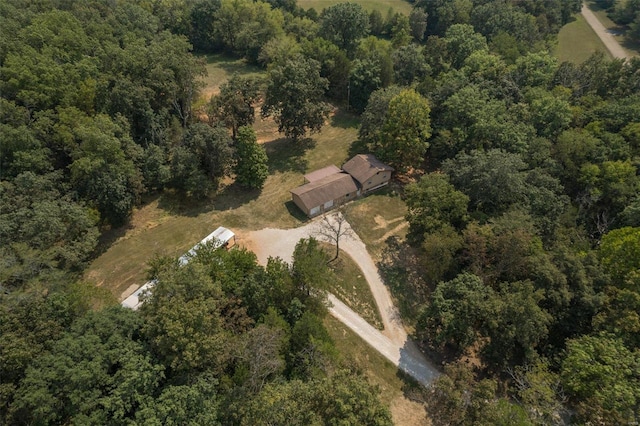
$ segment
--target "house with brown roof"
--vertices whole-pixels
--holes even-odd
[[[394,169],[377,160],[373,155],[368,154],[355,156],[344,165],[342,170],[333,165],[314,171],[304,176],[305,184],[291,191],[293,201],[307,216],[314,217],[339,205],[356,198],[365,193],[387,185]]]
[[[357,181],[362,192],[364,194],[387,185],[391,179],[391,175],[394,169],[378,160],[373,154],[360,154],[355,156],[343,165],[342,169],[353,177]]]
[[[292,198],[295,204],[309,217],[313,217],[347,201],[354,199],[359,195],[359,191],[355,181],[349,174],[339,171],[336,173],[330,174],[291,190]]]

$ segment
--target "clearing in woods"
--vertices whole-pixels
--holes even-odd
[[[381,12],[384,18],[389,9],[390,9],[408,16],[411,12],[412,6],[408,1],[402,0],[349,0],[349,2],[359,4],[367,11],[377,10]],[[325,8],[345,1],[341,0],[298,0],[297,5],[305,9],[314,8],[319,13]]]
[[[574,20],[563,27],[558,35],[558,44],[555,49],[554,53],[558,60],[562,62],[566,61],[579,64],[585,61],[595,52],[603,52],[608,58],[612,57],[606,47],[581,14],[576,14]]]

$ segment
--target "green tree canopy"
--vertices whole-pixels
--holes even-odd
[[[384,123],[371,147],[374,154],[383,161],[391,165],[401,172],[413,167],[418,167],[422,162],[426,151],[429,146],[428,140],[431,135],[430,108],[428,101],[413,90],[406,89],[402,91],[390,100]]]
[[[320,16],[320,28],[319,33],[321,37],[332,42],[340,48],[346,51],[349,55],[353,55],[360,39],[367,36],[369,32],[369,20],[367,12],[363,9],[361,5],[356,3],[339,3],[328,7],[323,10]]]
[[[237,182],[244,186],[252,188],[262,188],[269,172],[268,165],[268,158],[265,150],[261,145],[257,143],[255,132],[251,127],[244,126],[239,128],[235,142],[236,154],[236,163],[235,170]]]
[[[295,141],[306,135],[308,131],[319,132],[329,114],[329,106],[323,102],[322,98],[327,88],[328,83],[327,79],[320,77],[320,64],[316,61],[299,56],[294,59],[288,59],[284,63],[275,65],[269,72],[269,76],[265,99],[261,112],[264,117],[273,116],[278,126],[278,130]]]

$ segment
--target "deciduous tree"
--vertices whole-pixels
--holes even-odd
[[[287,60],[282,64],[277,64],[270,70],[264,105],[262,107],[262,113],[264,117],[273,116],[278,126],[278,130],[296,142],[308,132],[316,132],[320,130],[329,114],[330,108],[322,99],[328,85],[327,79],[320,77],[320,65],[317,61],[300,56],[294,59]]]
[[[236,166],[235,164],[236,181],[242,185],[251,188],[262,188],[269,172],[268,165],[268,158],[265,150],[261,145],[257,143],[255,132],[251,127],[242,126],[238,131],[235,143]]]

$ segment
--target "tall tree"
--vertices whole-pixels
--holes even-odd
[[[226,129],[219,127],[213,128],[202,122],[191,126],[184,135],[181,145],[173,149],[172,156],[172,174],[174,187],[185,191],[197,197],[205,197],[209,191],[214,191],[218,188],[219,180],[230,172],[233,162],[233,151],[231,147],[231,140]]]
[[[410,231],[417,240],[421,240],[425,232],[432,232],[446,225],[451,225],[459,229],[463,226],[467,217],[467,207],[469,203],[469,197],[459,191],[450,183],[447,175],[442,173],[430,173],[421,177],[419,182],[408,185],[405,189],[405,201],[408,207],[407,220],[410,226]]]
[[[640,398],[640,354],[637,349],[634,353],[626,348],[621,340],[606,335],[584,336],[568,341],[566,356],[562,362],[561,375],[563,385],[569,396],[576,399],[578,410],[579,420],[595,422],[605,425],[612,425],[638,421],[638,402]]]
[[[247,126],[239,127],[235,141],[236,166],[235,164],[236,181],[242,185],[251,188],[262,188],[268,176],[269,171],[268,164],[268,158],[265,150],[257,141],[255,131],[251,128]]]
[[[309,131],[314,132],[319,132],[330,111],[329,106],[321,99],[328,86],[327,79],[320,77],[320,64],[316,61],[299,56],[294,59],[288,59],[284,63],[275,65],[269,72],[268,84],[262,112],[263,117],[273,116],[278,126],[278,130],[296,142]]]
[[[428,140],[431,135],[430,114],[430,107],[428,101],[419,94],[413,90],[403,90],[390,101],[385,121],[377,138],[372,145],[372,151],[383,161],[388,163],[401,172],[413,167],[418,167],[422,162],[426,151],[429,146]]]
[[[252,77],[247,77],[234,74],[229,81],[222,85],[219,94],[211,98],[208,111],[210,122],[221,121],[232,130],[232,135],[235,139],[239,127],[252,125],[255,120],[255,110],[254,106],[261,96],[261,90],[262,82],[260,78]]]
[[[320,16],[320,28],[319,33],[321,37],[332,42],[345,51],[352,56],[360,39],[367,36],[369,32],[369,18],[366,11],[358,3],[339,3],[328,7],[323,10]]]

